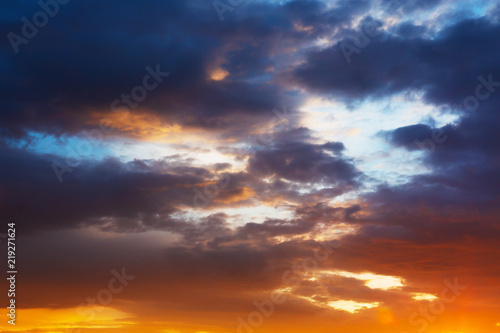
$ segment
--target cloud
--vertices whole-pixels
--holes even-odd
[[[385,33],[372,37],[368,45],[352,55],[352,63],[348,64],[338,45],[321,50],[313,50],[309,52],[304,63],[293,70],[293,75],[297,82],[312,92],[334,96],[350,101],[371,98],[380,98],[407,91],[423,91],[426,102],[438,105],[454,105],[460,103],[475,90],[478,75],[492,75],[500,78],[500,69],[495,59],[500,50],[494,48],[495,40],[500,33],[500,27],[485,18],[462,20],[461,21],[440,31],[431,39],[423,37],[398,37]],[[353,39],[343,39],[344,42],[355,45]],[[471,66],[462,66],[465,62]]]
[[[143,4],[126,0],[117,5],[102,2],[70,3],[15,56],[7,40],[0,44],[0,210],[4,218],[18,221],[19,261],[23,266],[19,301],[28,315],[68,314],[107,285],[110,269],[123,267],[138,278],[109,305],[123,329],[133,331],[132,322],[148,333],[161,330],[226,332],[235,328],[236,318],[255,311],[254,301],[264,301],[274,289],[286,292],[287,300],[262,328],[263,332],[289,330],[386,332],[392,329],[407,329],[405,318],[427,301],[414,295],[438,295],[444,279],[456,276],[471,287],[471,294],[448,308],[442,322],[452,320],[464,310],[484,314],[485,322],[497,322],[498,276],[499,201],[500,197],[498,91],[487,89],[490,94],[472,112],[463,105],[467,96],[475,96],[480,77],[500,81],[498,8],[491,8],[486,16],[446,12],[442,1],[410,1],[402,3],[399,12],[408,16],[396,18],[384,10],[390,1],[346,1],[329,2],[309,0],[247,2],[231,11],[221,23],[210,1],[153,1]],[[304,102],[315,95],[336,101],[330,105],[314,105],[306,112],[334,114],[339,106],[353,109],[352,118],[332,117],[341,129],[357,128],[356,105],[361,104],[371,113],[371,104],[403,94],[420,94],[431,115],[419,121],[397,114],[386,124],[373,123],[376,138],[366,138],[365,132],[343,138],[333,129],[326,139],[304,125]],[[164,150],[145,158],[104,150],[84,156],[80,165],[59,184],[51,165],[52,161],[66,162],[60,148],[73,140],[85,140],[80,131],[97,126],[103,118],[111,119],[117,134],[103,139],[103,144],[120,143],[138,148],[131,155],[154,143]],[[410,157],[421,157],[424,173],[405,175],[403,183],[391,185],[369,176],[364,163],[383,149],[407,150]],[[111,102],[132,91],[156,65],[170,75],[124,118],[111,110]],[[383,23],[378,34],[347,63],[338,42],[354,43],[353,35],[367,22]],[[3,7],[0,34],[20,30],[19,18],[38,9],[35,5],[13,3]],[[303,259],[313,256],[317,247],[336,239],[342,244],[313,270],[303,272]],[[194,204],[195,194],[217,184],[221,177],[229,181],[202,208]],[[289,270],[301,283],[292,287],[282,277]],[[382,313],[386,324],[374,325],[374,319]],[[489,331],[479,324],[470,327]]]
[[[265,177],[277,177],[292,181],[304,183],[322,183],[326,185],[353,186],[357,185],[356,179],[360,174],[350,162],[343,159],[340,152],[345,148],[341,143],[330,142],[323,145],[317,145],[300,142],[292,142],[256,152],[255,156],[250,159],[249,164],[249,172]]]

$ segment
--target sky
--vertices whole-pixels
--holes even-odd
[[[500,333],[500,130],[500,5],[497,1],[405,0],[160,0],[138,1],[17,0],[0,3],[0,164],[1,268],[6,276],[8,245],[5,239],[9,221],[16,224],[16,322],[9,324],[9,281],[3,279],[1,332],[58,333],[233,333],[327,332],[358,333]]]

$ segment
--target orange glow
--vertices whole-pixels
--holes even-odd
[[[384,325],[386,325],[391,324],[395,322],[395,317],[392,311],[387,307],[379,307],[378,309],[377,318],[378,322]]]
[[[216,81],[220,81],[225,79],[230,73],[227,71],[221,68],[218,68],[216,69],[210,73],[210,79]]]
[[[237,190],[233,192],[229,191],[222,192],[219,198],[218,196],[214,201],[218,203],[222,203],[227,204],[240,202],[251,198],[255,195],[255,191],[252,189],[248,187],[244,187],[242,188]]]
[[[153,114],[138,110],[134,110],[133,112],[98,113],[94,113],[90,124],[97,126],[102,122],[103,122],[105,126],[112,126],[119,132],[131,137],[147,141],[152,141],[161,139],[173,134],[180,134],[182,130],[181,126],[174,124],[170,124],[158,116]]]
[[[56,330],[64,331],[67,329],[86,328],[91,329],[101,329],[120,328],[137,324],[136,322],[131,320],[131,315],[115,309],[101,306],[97,307],[88,306],[84,307],[61,309],[49,309],[45,308],[25,309],[17,309],[17,321],[16,326],[8,324],[4,321],[0,324],[2,329],[10,332],[23,331],[38,329],[48,333],[46,330],[53,332]]]
[[[354,314],[355,313],[360,311],[363,309],[367,309],[375,307],[377,307],[379,303],[378,302],[370,303],[365,303],[357,302],[350,300],[340,300],[338,301],[333,301],[328,303],[329,306],[335,309],[346,311]]]

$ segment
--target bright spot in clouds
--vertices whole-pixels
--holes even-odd
[[[227,71],[221,68],[218,68],[210,73],[210,78],[215,81],[220,81],[226,78],[230,73]]]
[[[329,306],[335,309],[346,311],[351,313],[355,313],[363,309],[367,309],[376,307],[380,304],[378,302],[368,303],[361,303],[349,300],[341,300],[337,301],[333,301],[328,303]]]
[[[385,290],[395,288],[402,287],[403,285],[402,279],[398,277],[379,275],[371,273],[362,273],[360,274],[343,271],[335,271],[333,272],[328,272],[328,274],[336,275],[344,277],[353,278],[365,281],[366,286],[372,289],[380,289]]]
[[[419,300],[417,301],[426,300],[430,301],[436,299],[437,299],[437,297],[431,294],[419,293],[415,293],[413,297],[414,300]]]

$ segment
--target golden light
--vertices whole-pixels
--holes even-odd
[[[431,300],[437,299],[437,297],[431,294],[421,293],[415,293],[413,297],[412,298],[419,301],[424,300],[433,301]]]
[[[91,119],[88,124],[98,126],[102,121],[106,126],[110,126],[117,129],[117,131],[128,136],[141,140],[150,141],[158,140],[174,134],[180,135],[182,132],[182,128],[177,124],[170,124],[160,117],[154,114],[147,113],[147,110],[141,110],[137,109],[132,112],[108,112],[104,113],[100,112],[95,112],[92,119]]]
[[[220,81],[225,79],[230,73],[226,70],[221,68],[217,68],[210,73],[210,79],[216,81]]]
[[[329,306],[335,309],[342,310],[347,312],[354,313],[358,312],[363,309],[367,309],[376,307],[380,304],[378,302],[368,303],[363,303],[357,302],[350,300],[339,300],[337,301],[332,301],[328,303],[328,307]]]
[[[252,189],[248,187],[244,187],[235,191],[237,193],[228,193],[226,190],[227,195],[219,197],[215,199],[214,198],[214,202],[227,204],[240,202],[251,198],[255,195],[255,191]]]
[[[403,286],[402,279],[398,277],[381,275],[370,273],[355,273],[343,271],[335,271],[331,272],[326,272],[331,274],[365,281],[366,286],[372,289],[380,289],[384,290],[402,287]]]
[[[84,307],[60,309],[37,308],[31,309],[18,309],[17,312],[19,325],[14,326],[3,323],[0,326],[1,330],[9,332],[36,330],[51,330],[52,332],[74,328],[102,329],[119,328],[137,324],[130,320],[131,315],[110,307]]]

